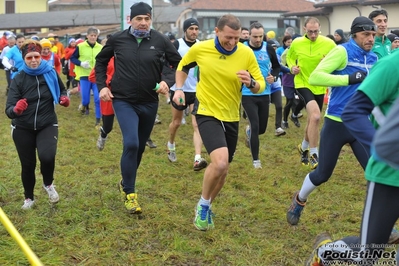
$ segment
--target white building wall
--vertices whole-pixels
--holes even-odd
[[[342,29],[344,32],[349,33],[352,22],[357,16],[363,16],[367,17],[372,11],[376,9],[371,6],[357,6],[359,5],[353,7],[349,6],[336,7],[333,9],[333,13],[329,16],[331,24],[330,34],[333,34],[336,29]],[[375,6],[378,8],[382,8],[388,11],[388,32],[393,29],[399,29],[399,20],[397,19],[399,16],[399,3],[395,4],[380,6]]]

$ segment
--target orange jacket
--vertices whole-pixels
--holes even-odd
[[[65,57],[65,50],[64,45],[60,42],[58,41],[55,45],[58,49],[57,48],[57,52],[60,58],[61,59]]]

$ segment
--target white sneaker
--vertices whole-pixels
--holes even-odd
[[[21,208],[25,210],[29,210],[30,209],[34,206],[34,200],[32,200],[29,198],[28,198],[24,200],[24,203],[22,207]]]
[[[181,124],[184,125],[186,124],[186,119],[183,117],[181,121]]]
[[[52,184],[48,186],[43,185],[43,187],[47,192],[49,196],[49,201],[52,203],[57,203],[59,200],[59,196],[53,184]]]
[[[275,132],[275,136],[281,136],[286,134],[286,132],[280,127],[276,129]]]
[[[262,169],[261,162],[260,160],[254,160],[253,163],[254,168],[257,169]]]
[[[100,134],[97,140],[97,144],[96,142],[98,150],[101,151],[104,149],[105,143],[107,139],[108,138],[102,138],[101,135],[102,134]]]

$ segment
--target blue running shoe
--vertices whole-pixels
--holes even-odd
[[[287,222],[292,225],[297,225],[300,219],[301,214],[306,204],[306,202],[300,202],[298,199],[299,190],[294,194],[292,201],[292,202],[287,212],[286,218],[287,216]]]
[[[195,217],[193,222],[195,227],[199,230],[204,231],[208,230],[209,211],[209,206],[205,205],[200,205],[198,204],[195,209]]]

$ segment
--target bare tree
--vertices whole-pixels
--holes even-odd
[[[152,26],[153,26],[155,30],[162,32],[166,31],[170,31],[170,27],[168,22],[160,21],[160,17],[165,13],[165,8],[161,6],[154,6],[154,9],[156,9],[156,12],[153,12],[153,19],[152,17],[153,22]]]

